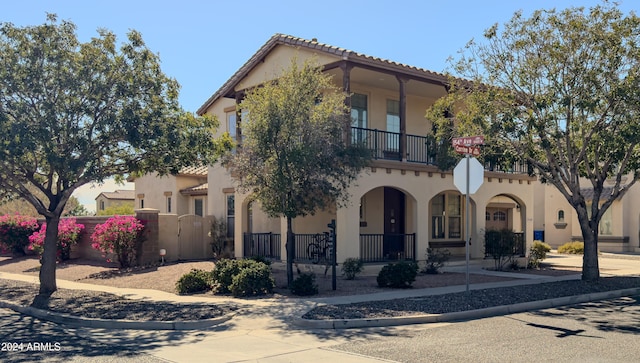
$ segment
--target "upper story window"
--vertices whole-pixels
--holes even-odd
[[[100,203],[100,210],[104,210],[105,208],[105,204],[104,200],[101,200]]]
[[[237,132],[236,131],[237,123],[237,119],[236,112],[234,111],[232,112],[227,112],[226,116],[227,122],[227,129],[229,134],[231,138],[235,140]]]
[[[387,100],[386,132],[390,132],[387,135],[387,150],[399,150],[399,140],[400,126],[399,101],[393,100]]]
[[[367,128],[367,110],[368,104],[367,99],[367,95],[359,94],[353,94],[351,97],[351,110],[352,126],[362,128]]]
[[[558,211],[557,220],[559,222],[564,222],[565,218],[565,214],[564,210],[560,210]]]
[[[168,196],[166,201],[167,203],[167,213],[171,213],[172,211],[172,200],[170,196]]]

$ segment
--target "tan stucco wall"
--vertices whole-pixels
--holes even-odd
[[[140,207],[140,200],[139,195],[144,193],[144,207],[156,209],[163,213],[167,213],[167,195],[164,193],[171,193],[172,205],[171,213],[179,215],[190,214],[194,213],[193,198],[203,198],[205,204],[204,209],[205,215],[207,210],[206,206],[207,200],[207,196],[199,196],[197,197],[180,194],[180,190],[207,182],[207,177],[175,176],[158,176],[154,173],[145,175],[135,179],[135,192],[136,198],[135,205],[136,209]]]
[[[321,65],[333,62],[339,60],[339,57],[313,52],[307,49],[301,49],[290,46],[279,45],[274,49],[265,57],[264,61],[259,64],[240,82],[236,88],[238,90],[254,87],[263,83],[268,80],[274,79],[281,75],[284,70],[288,68],[293,58],[297,59],[298,64],[302,65],[306,60],[315,57],[315,60]]]

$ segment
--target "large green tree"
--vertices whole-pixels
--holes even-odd
[[[345,94],[331,83],[330,76],[323,74],[319,66],[309,60],[300,66],[294,58],[289,68],[274,80],[249,91],[239,106],[244,115],[241,126],[243,138],[242,144],[232,161],[232,166],[238,181],[240,190],[251,193],[253,198],[261,203],[262,208],[270,217],[287,217],[287,273],[289,285],[293,280],[293,270],[292,265],[295,255],[294,233],[292,229],[292,219],[342,204],[348,200],[347,188],[366,164],[368,151],[360,146],[349,142],[350,119],[345,104]]]
[[[453,126],[455,135],[483,133],[494,150],[527,161],[541,180],[556,187],[575,210],[585,245],[582,276],[584,280],[593,281],[599,279],[598,250],[599,222],[607,209],[633,186],[640,176],[640,19],[633,13],[625,15],[615,5],[605,1],[589,9],[578,7],[535,11],[528,19],[519,12],[503,26],[494,25],[485,32],[483,41],[469,43],[456,64],[457,74],[473,82],[464,82],[452,78],[451,92],[426,114],[445,130],[451,127],[451,120],[441,116],[445,110],[454,110]],[[604,194],[606,181],[612,184],[611,191]]]
[[[214,119],[197,117],[182,110],[178,101],[179,84],[161,71],[159,57],[148,49],[139,33],[133,30],[118,50],[115,35],[107,30],[99,30],[97,36],[85,43],[78,42],[75,24],[68,21],[58,21],[56,16],[49,14],[44,25],[17,27],[10,23],[0,24],[0,193],[19,197],[29,202],[46,219],[47,227],[40,273],[40,295],[49,295],[56,290],[56,238],[60,217],[73,191],[86,183],[102,181],[109,177],[124,178],[128,173],[154,171],[164,174],[177,171],[184,166],[202,162],[209,163],[228,143],[224,140],[215,140],[211,137],[217,125]]]

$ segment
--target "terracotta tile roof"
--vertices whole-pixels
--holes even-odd
[[[96,199],[101,195],[105,197],[106,199],[121,200],[135,200],[135,191],[133,190],[117,190],[113,192],[104,192],[100,193]]]
[[[412,66],[397,62],[356,52],[342,48],[318,42],[315,40],[309,40],[282,34],[275,34],[228,80],[198,109],[197,113],[201,115],[205,113],[207,108],[219,98],[226,96],[232,96],[235,91],[234,87],[274,48],[278,45],[287,45],[315,50],[334,55],[345,61],[349,61],[355,64],[379,68],[401,73],[413,78],[443,85],[447,83],[447,76],[441,73],[434,72],[418,67]]]
[[[186,195],[206,195],[208,192],[208,183],[198,185],[180,190],[180,193]]]
[[[178,175],[191,176],[207,176],[208,174],[208,167],[206,166],[199,166],[195,167],[187,167],[183,168],[179,171]]]

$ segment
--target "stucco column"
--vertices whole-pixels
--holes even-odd
[[[429,198],[422,195],[422,197],[417,199],[417,216],[416,241],[416,255],[415,257],[417,261],[422,261],[426,259],[426,252],[429,245],[430,218],[429,215]]]
[[[158,261],[159,257],[159,210],[150,208],[145,208],[143,209],[139,209],[135,211],[136,217],[144,226],[144,236],[145,240],[142,244],[141,249],[138,251],[137,262],[142,265],[153,263]]]
[[[337,210],[336,216],[337,262],[341,263],[347,258],[360,258],[360,225],[359,206],[355,203],[349,203],[351,204]]]
[[[483,200],[481,202],[474,199],[472,194],[470,209],[471,215],[470,219],[471,225],[471,235],[470,258],[484,258],[484,232],[486,229],[485,211],[487,202]]]
[[[245,210],[247,203],[245,202],[246,196],[239,193],[235,193],[234,198],[234,254],[236,258],[240,258],[244,257],[243,238],[243,233],[247,227],[246,214]]]

